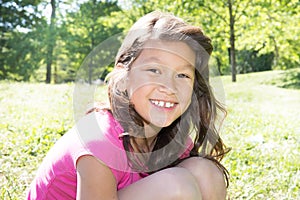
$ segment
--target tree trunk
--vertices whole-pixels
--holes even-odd
[[[95,10],[97,8],[96,3],[97,5],[97,1],[95,0],[93,0],[92,15],[93,19],[93,23],[91,25],[91,50],[92,52],[95,46],[96,46],[95,41],[95,26],[96,20],[95,15],[96,17]],[[89,61],[88,76],[88,81],[91,86],[92,83],[93,75],[94,59],[92,55],[90,62]]]
[[[232,82],[236,82],[236,65],[235,48],[235,29],[234,31],[235,18],[232,11],[232,1],[230,0],[228,0],[228,4],[230,20],[230,61],[232,73]]]
[[[91,58],[89,65],[88,77],[88,81],[91,86],[93,79],[92,81],[93,77],[93,73],[94,61],[94,59],[92,55]],[[91,50],[92,52],[95,46],[95,40],[94,36],[95,30],[94,23],[92,26],[92,31],[91,35],[92,33],[91,40]]]
[[[223,75],[221,70],[221,66],[222,64],[220,58],[217,56],[216,58],[217,66],[219,74],[219,75]]]
[[[48,34],[47,49],[46,66],[46,83],[51,83],[51,71],[53,59],[53,52],[55,44],[56,37],[55,36],[55,31],[56,11],[56,0],[51,0],[51,6],[52,8],[51,19]]]
[[[275,67],[277,67],[279,59],[280,59],[278,46],[277,43],[276,39],[272,36],[270,36],[270,39],[273,41],[274,45],[275,54],[274,59],[274,63],[273,63]]]
[[[5,62],[4,46],[5,42],[4,33],[5,30],[2,30],[1,33],[0,42],[1,46],[0,53],[0,79],[5,79],[3,78],[7,77],[7,73],[4,66]]]

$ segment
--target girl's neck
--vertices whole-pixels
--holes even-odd
[[[145,122],[144,126],[145,136],[147,138],[136,138],[135,140],[139,147],[143,149],[148,149],[148,151],[152,151],[153,148],[156,142],[156,139],[158,134],[161,129],[160,127],[157,127],[151,124],[146,124]]]
[[[160,127],[158,127],[150,123],[151,124],[148,124],[144,123],[144,129],[146,138],[149,145],[154,143],[155,140],[158,134],[162,128]]]

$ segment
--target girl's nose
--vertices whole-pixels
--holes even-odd
[[[175,81],[171,78],[165,78],[160,82],[158,87],[158,91],[165,93],[169,95],[175,94],[177,91],[176,85]]]

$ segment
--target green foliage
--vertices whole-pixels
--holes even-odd
[[[40,52],[35,49],[37,47],[36,40],[35,36],[32,36],[36,33],[31,32],[42,20],[39,15],[37,11],[37,7],[40,2],[39,0],[31,1],[9,1],[5,0],[1,1],[0,8],[1,11],[0,20],[0,79],[10,79],[22,81],[28,81],[31,72],[37,69],[38,64],[43,56]],[[22,30],[23,32],[19,31]]]
[[[98,45],[107,39],[123,31],[117,25],[110,17],[111,13],[113,13],[121,10],[115,1],[88,1],[80,5],[79,11],[74,11],[68,12],[63,25],[60,29],[61,38],[64,40],[63,45],[66,51],[67,60],[68,64],[66,64],[69,75],[69,79],[74,80],[77,72],[84,59]],[[102,63],[90,62],[90,69],[87,69],[88,75],[88,83],[99,78],[103,78],[103,76],[99,77],[99,74],[103,74],[105,70],[109,71],[109,65],[106,70],[98,66]],[[98,51],[99,56],[111,58],[111,63],[114,63],[115,51]],[[114,52],[114,56],[110,54]],[[119,41],[118,45],[120,45]]]
[[[2,72],[6,75],[1,78],[11,79],[17,81],[29,81],[31,76],[35,73],[32,73],[39,68],[41,63],[43,62],[43,57],[46,55],[43,51],[43,38],[41,38],[40,32],[36,31],[32,31],[27,33],[17,32],[10,32],[11,37],[7,41],[8,46],[10,47],[10,51],[6,52],[6,59],[5,70]]]
[[[229,76],[222,77],[225,92],[227,97],[226,101],[228,112],[228,116],[225,122],[221,136],[227,145],[232,147],[232,151],[226,156],[223,162],[230,172],[231,178],[229,192],[231,199],[275,199],[299,199],[300,169],[299,155],[300,150],[299,131],[300,90],[280,88],[276,86],[281,84],[285,74],[281,71],[272,71],[240,75],[238,84],[232,83]],[[67,131],[74,125],[74,110],[72,105],[74,84],[68,84],[55,85],[0,82],[0,104],[0,166],[0,199],[23,199],[27,188],[34,176],[37,168],[51,146]],[[107,87],[99,87],[94,98],[104,101]],[[299,70],[285,71],[291,74],[299,74]]]
[[[253,1],[252,6],[247,9],[245,15],[242,15],[237,25],[239,31],[237,40],[238,44],[237,49],[241,50],[244,49],[256,49],[265,44],[266,46],[261,53],[274,53],[274,64],[271,68],[282,69],[286,69],[299,67],[299,54],[295,53],[299,50],[299,24],[300,14],[299,16],[300,7],[299,2],[294,0],[290,1],[279,1],[275,0],[267,1],[262,1]]]
[[[127,31],[138,18],[154,10],[159,10],[172,13],[187,20],[191,23],[202,27],[206,34],[212,38],[214,49],[212,56],[213,65],[222,74],[229,74],[231,70],[229,63],[228,49],[230,46],[228,0],[203,0],[199,1],[185,0],[135,0],[109,1],[91,0],[78,2],[70,0],[57,2],[56,11],[55,31],[56,41],[53,53],[52,74],[55,83],[73,81],[83,61],[93,49],[103,41],[123,31]],[[235,47],[237,52],[241,52],[238,63],[240,67],[245,66],[238,70],[243,73],[268,69],[287,69],[299,67],[300,61],[299,55],[300,49],[299,37],[300,5],[298,0],[283,1],[273,0],[266,1],[262,0],[237,0],[232,2],[235,30]],[[21,81],[41,81],[45,79],[46,69],[47,48],[52,40],[48,41],[54,34],[49,34],[49,25],[45,17],[41,17],[41,7],[45,7],[48,2],[42,1],[6,1],[1,4],[0,28],[1,32],[0,39],[1,48],[0,55],[0,79],[11,79]],[[266,61],[265,56],[269,58],[274,54],[274,62],[249,62],[249,55],[263,45],[266,46],[257,53],[257,58]],[[97,79],[106,70],[100,69],[91,64],[89,79]],[[65,11],[64,9],[68,4],[73,5]]]
[[[274,53],[272,52],[267,53],[263,54],[259,54],[259,51],[253,50],[241,50],[236,52],[237,54],[237,70],[239,73],[243,73],[256,72],[263,71],[272,70],[272,66],[274,61]]]

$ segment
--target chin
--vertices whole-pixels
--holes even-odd
[[[166,121],[167,122],[159,121],[154,121],[149,123],[151,123],[151,124],[157,127],[162,128],[170,126],[173,122],[174,121],[170,122]]]

